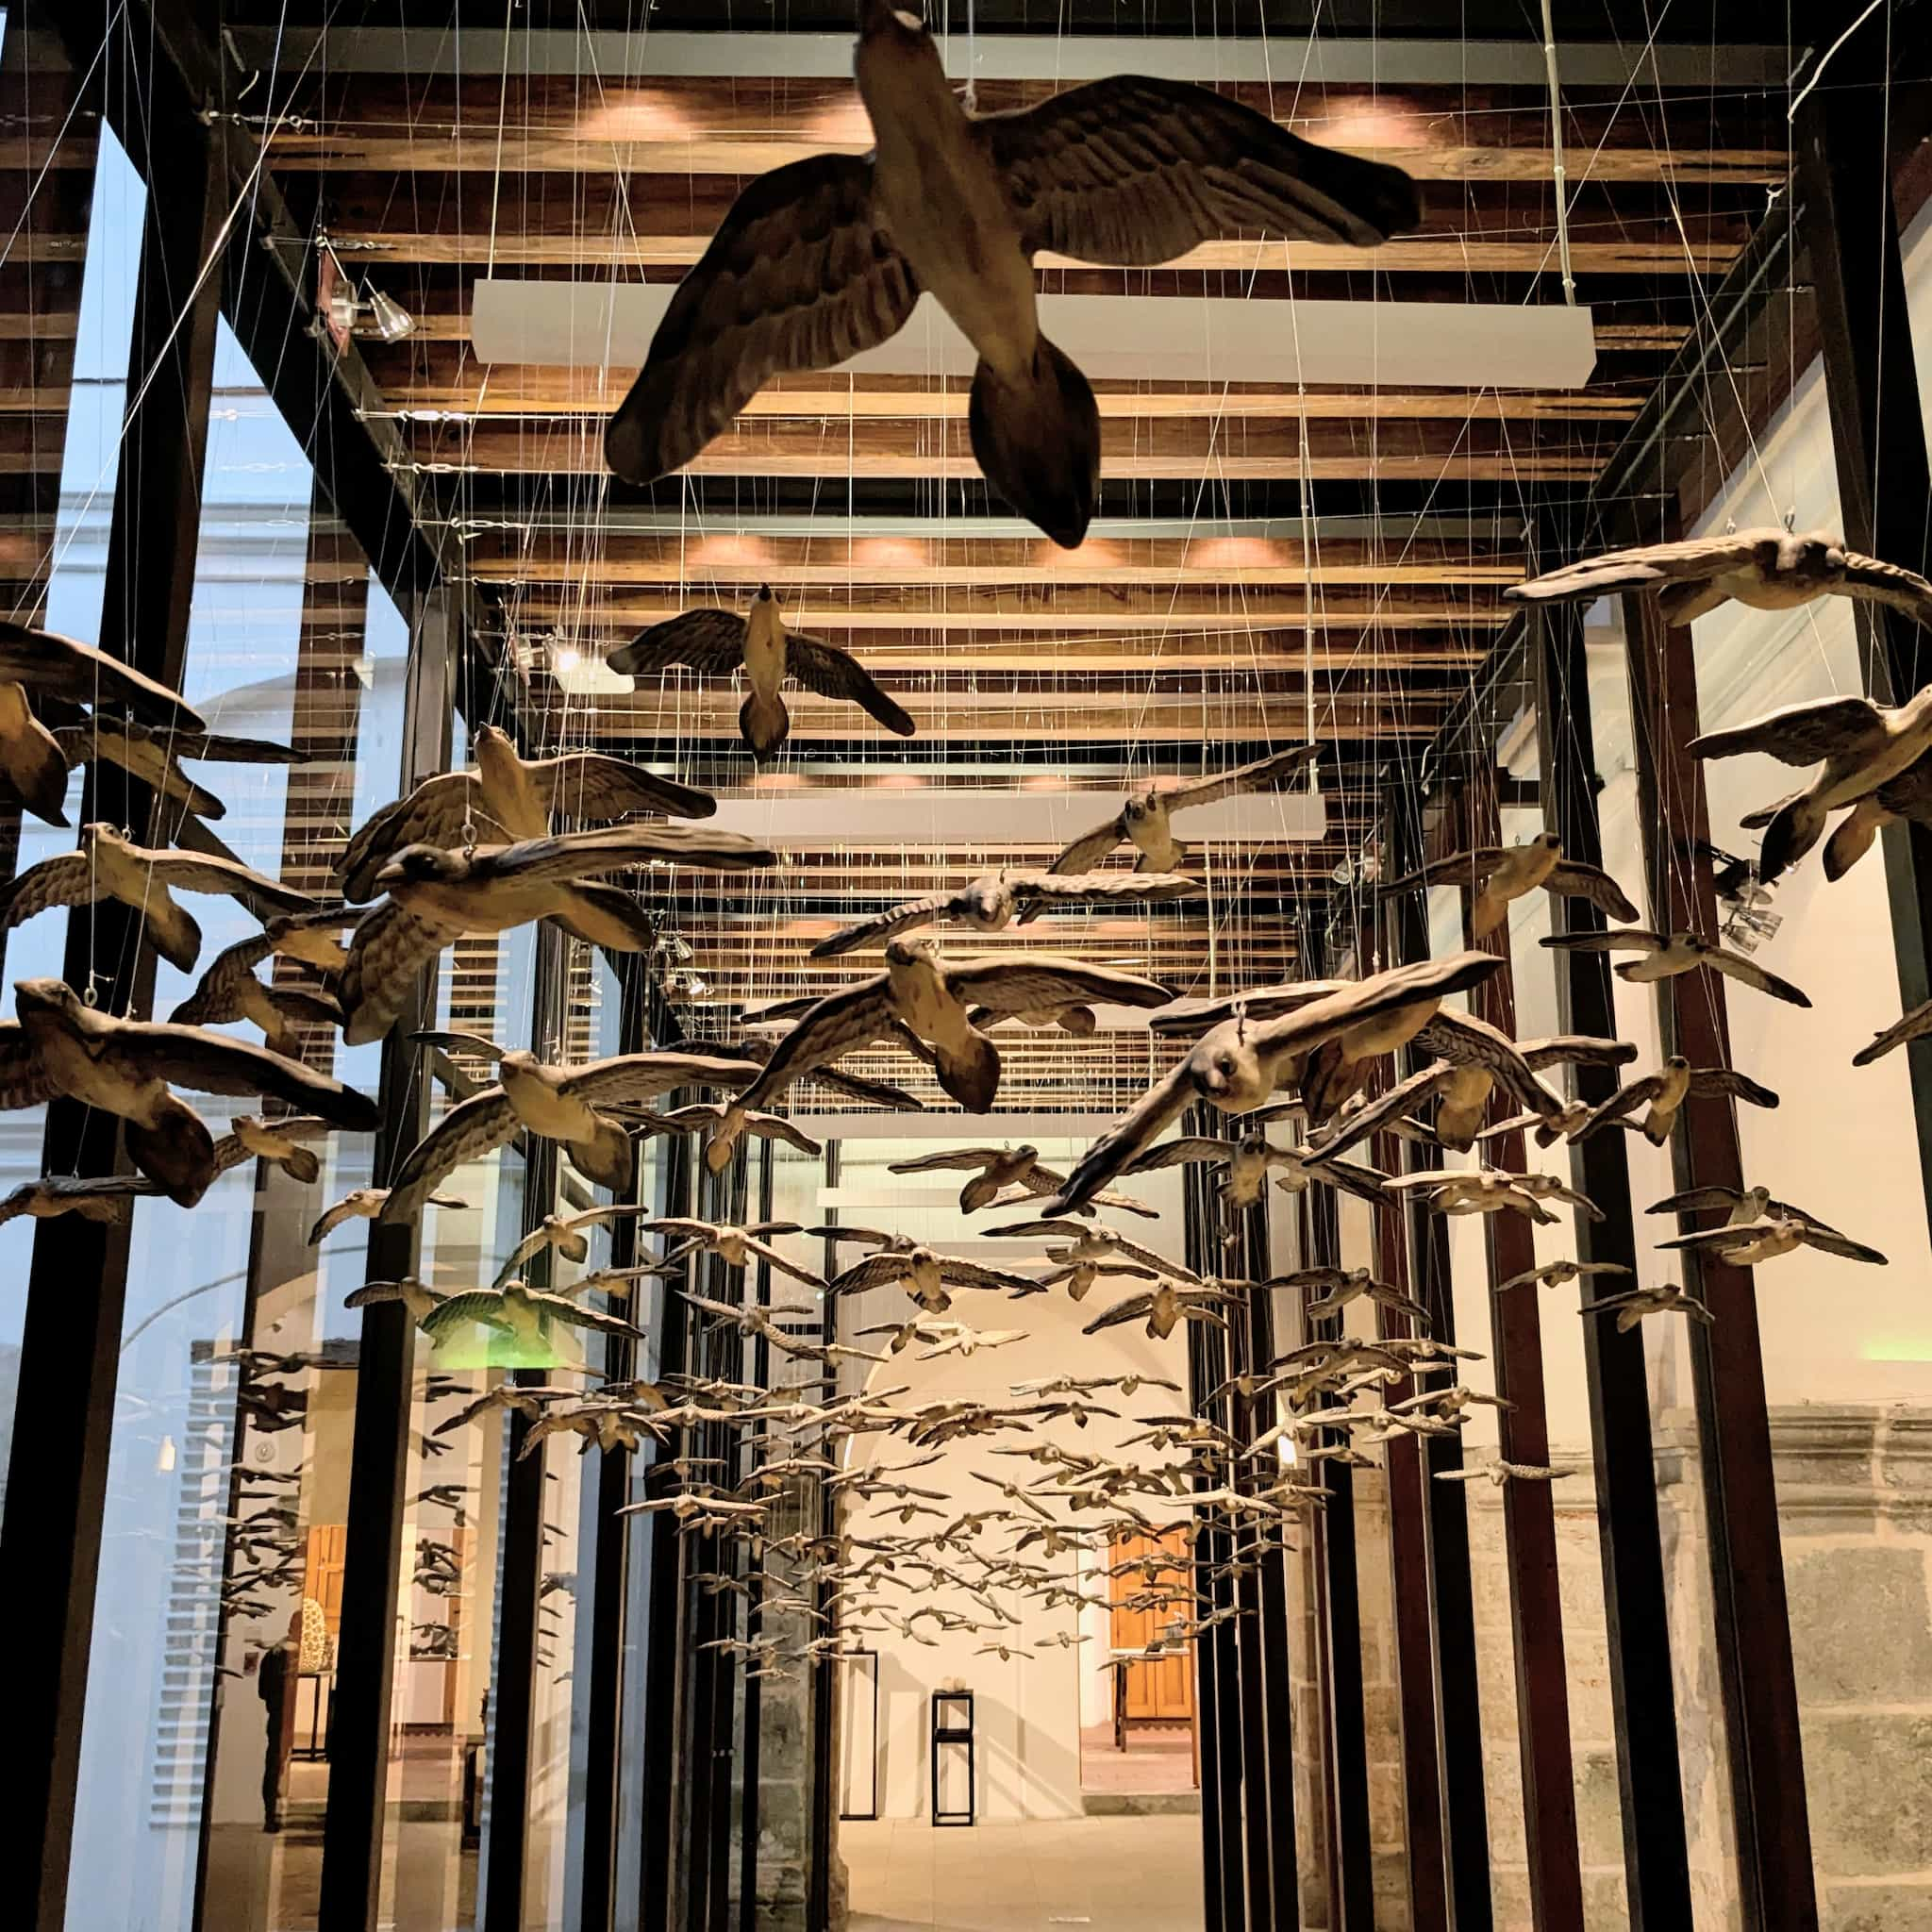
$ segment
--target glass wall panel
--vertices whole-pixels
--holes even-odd
[[[35,476],[0,479],[0,486],[24,487],[31,499],[16,506],[20,561],[6,573],[8,614],[92,642],[99,637],[107,530],[115,489],[146,192],[139,174],[104,124],[92,170],[65,144],[55,149],[53,168],[31,184],[22,177],[23,231],[30,235],[40,218],[66,228],[84,224],[88,242],[75,290],[72,268],[38,263],[22,270],[29,289],[27,324],[37,386],[60,438],[46,458],[58,471],[50,521]],[[66,928],[58,915],[0,937],[0,1016],[12,1017],[15,981],[61,974]],[[41,1175],[46,1122],[44,1106],[0,1113],[0,1196]],[[11,806],[0,806],[0,847],[18,872],[73,848],[74,833]],[[25,1304],[24,1292],[0,1296],[0,1504],[4,1499]],[[42,71],[33,38],[15,35],[0,54],[0,92],[18,99],[30,91],[42,113],[51,104],[44,91],[72,81]],[[0,1279],[25,1284],[37,1221],[24,1216],[0,1224]],[[84,775],[76,769],[70,776],[65,815],[72,826]],[[45,339],[32,340],[36,321],[45,325]],[[71,345],[63,340],[63,319],[72,323]]]
[[[1811,995],[1807,1011],[1725,982],[1735,1065],[1779,1095],[1779,1107],[1738,1108],[1744,1177],[1887,1255],[1883,1269],[1802,1248],[1755,1270],[1820,1903],[1827,1920],[1875,1895],[1923,1901],[1924,1890],[1885,1891],[1932,1864],[1932,1808],[1920,1802],[1925,1726],[1932,1722],[1932,1462],[1923,1447],[1932,1424],[1932,1254],[1906,1054],[1855,1069],[1852,1058],[1901,1012],[1884,854],[1876,845],[1833,882],[1817,850],[1775,881],[1764,905],[1725,907],[1729,941]],[[1762,613],[1730,603],[1695,623],[1701,728],[1724,729],[1779,707],[1862,691],[1852,605],[1830,597],[1789,613]],[[1710,508],[1705,530],[1790,521],[1800,529],[1840,527],[1833,438],[1822,370],[1814,365]],[[1756,755],[1706,762],[1713,844],[1749,858],[1759,837],[1743,817],[1788,795],[1806,775]],[[1932,227],[1922,218],[1908,243],[1907,278],[1920,341],[1932,340]]]

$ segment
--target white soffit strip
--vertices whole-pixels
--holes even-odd
[[[649,77],[774,76],[847,79],[853,71],[852,33],[731,31],[516,29],[357,26],[328,30],[282,25],[225,30],[244,66],[296,74],[475,75],[489,78],[584,75],[607,85]],[[1207,34],[1093,35],[940,32],[936,37],[954,77],[1052,79],[1065,86],[1126,71],[1198,82],[1274,82],[1285,88],[1546,85],[1547,71],[1540,36],[1502,40],[1283,33],[1269,37]],[[1566,40],[1561,48],[1562,79],[1570,87],[1619,86],[1636,79],[1648,87],[1787,86],[1791,56],[1783,42],[1753,44],[1678,42],[1634,35],[1623,42]]]
[[[1119,793],[1046,789],[1005,791],[908,787],[786,790],[721,798],[709,828],[741,833],[786,850],[851,849],[954,843],[975,845],[1066,843],[1119,808]],[[1180,841],[1271,842],[1322,838],[1326,829],[1326,799],[1319,792],[1290,791],[1237,796],[1189,808],[1173,822]]]
[[[1585,307],[1048,294],[1039,299],[1042,329],[1093,379],[1268,382],[1446,388],[1577,389],[1588,383],[1596,356],[1591,311]],[[475,353],[486,362],[636,367],[675,291],[669,284],[484,279],[475,284],[471,327]],[[970,378],[977,359],[970,344],[940,306],[927,295],[897,336],[841,366],[849,372]],[[1271,244],[1257,243],[1257,266],[1268,266]]]

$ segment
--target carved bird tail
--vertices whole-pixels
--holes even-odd
[[[771,757],[783,745],[789,736],[791,725],[789,712],[782,699],[775,695],[766,698],[754,690],[741,708],[740,720],[741,734],[759,758]]]
[[[622,1195],[630,1188],[634,1170],[632,1142],[626,1130],[615,1121],[600,1115],[594,1117],[596,1129],[591,1140],[568,1142],[568,1150],[575,1164],[591,1180]]]
[[[982,359],[976,368],[969,401],[969,427],[974,454],[988,480],[1004,497],[1060,546],[1073,549],[1082,542],[1098,499],[1101,431],[1097,404],[1087,378],[1066,355],[1043,337],[1039,337],[1031,370],[1015,381],[1006,380]]]
[[[936,1071],[940,1084],[948,1094],[971,1112],[989,1112],[996,1094],[1001,1074],[1001,1060],[995,1044],[976,1032],[970,1032],[960,1045],[937,1047]]]
[[[143,1174],[160,1185],[172,1200],[185,1208],[194,1207],[215,1176],[214,1144],[209,1130],[191,1106],[169,1093],[156,1105],[154,1125],[145,1127],[131,1120],[125,1124],[125,1140],[129,1156]]]
[[[1858,802],[1834,831],[1825,847],[1824,866],[1828,880],[1837,881],[1872,847],[1880,827],[1892,821],[1894,815],[1887,811],[1874,796]]]
[[[1826,822],[1827,812],[1807,793],[1801,793],[1783,803],[1766,825],[1760,848],[1759,878],[1768,881],[1777,876],[1807,855],[1818,841]]]

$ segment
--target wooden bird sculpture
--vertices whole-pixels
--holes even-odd
[[[1158,266],[1213,238],[1257,232],[1373,247],[1420,221],[1416,186],[1401,170],[1312,146],[1256,111],[1200,86],[1124,75],[1069,91],[1024,111],[976,117],[960,101],[924,22],[891,0],[861,0],[855,75],[875,138],[871,156],[823,156],[772,170],[743,192],[667,309],[639,379],[610,421],[606,458],[619,477],[639,484],[671,473],[696,457],[774,374],[831,367],[891,338],[908,321],[922,290],[932,294],[971,341],[979,358],[969,399],[968,431],[980,468],[996,490],[1056,541],[1070,548],[1083,540],[1098,494],[1101,434],[1097,404],[1085,375],[1040,331],[1032,259],[1044,253],[1121,267]]]
[[[170,1090],[176,1085],[213,1094],[275,1097],[352,1131],[374,1132],[378,1117],[374,1101],[303,1065],[242,1041],[193,1027],[120,1019],[91,1006],[58,979],[31,979],[16,985],[16,1021],[0,1023],[0,1108],[26,1108],[62,1094],[122,1118],[125,1146],[136,1166],[179,1205],[192,1207],[218,1174],[214,1138],[196,1111]]]
[[[759,590],[746,617],[713,608],[694,608],[652,626],[608,655],[609,668],[635,678],[679,665],[705,676],[730,677],[741,669],[750,689],[741,709],[740,725],[743,739],[760,759],[774,755],[789,738],[791,722],[780,690],[788,675],[819,695],[857,704],[893,734],[913,737],[915,723],[850,653],[824,641],[786,627],[768,586]]]

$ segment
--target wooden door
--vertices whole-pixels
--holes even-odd
[[[1129,1721],[1191,1723],[1193,1715],[1193,1668],[1191,1649],[1181,1649],[1161,1659],[1131,1663],[1126,1670],[1126,1714]],[[1142,1576],[1130,1573],[1110,1577],[1110,1642],[1116,1651],[1144,1648],[1182,1610],[1130,1607],[1127,1601],[1143,1589]],[[1159,1583],[1183,1583],[1191,1574],[1184,1529],[1174,1529],[1158,1539],[1137,1536],[1117,1539],[1111,1546],[1111,1566],[1164,1553],[1172,1558],[1172,1570],[1163,1569],[1157,1577]]]

